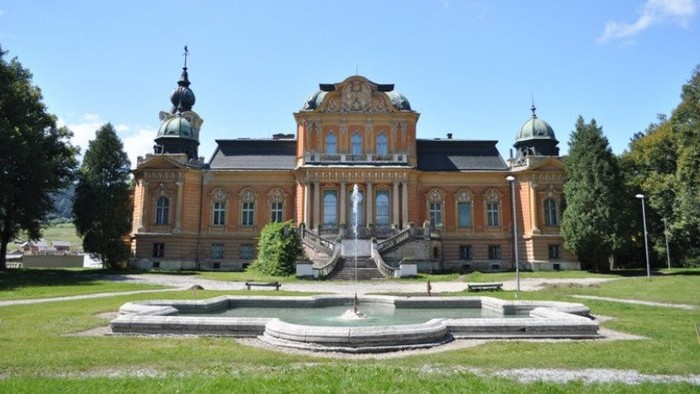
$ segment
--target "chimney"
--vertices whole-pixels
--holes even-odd
[[[447,139],[450,140],[452,139],[453,133],[447,133]]]

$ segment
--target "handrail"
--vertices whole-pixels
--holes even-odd
[[[372,243],[372,259],[383,276],[390,278],[392,278],[395,276],[395,272],[399,270],[399,269],[390,266],[384,261],[379,252],[377,244]]]
[[[332,254],[336,248],[334,242],[323,238],[306,229],[305,227],[301,227],[301,238],[304,243],[317,250],[319,250],[328,254]]]
[[[312,267],[314,274],[314,278],[324,278],[330,275],[335,268],[341,256],[341,247],[336,247],[331,258],[326,263],[319,267]]]
[[[389,238],[377,242],[377,250],[381,253],[385,253],[395,249],[402,245],[411,239],[411,228],[406,228],[397,234]]]

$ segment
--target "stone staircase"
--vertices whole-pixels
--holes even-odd
[[[369,257],[365,257],[357,256],[357,280],[365,280],[380,279],[384,277],[377,267],[374,261]],[[343,257],[338,263],[334,271],[329,275],[328,279],[341,280],[346,280],[350,281],[355,280],[355,257]]]

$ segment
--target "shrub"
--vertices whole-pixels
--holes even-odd
[[[294,263],[297,257],[301,252],[298,235],[291,220],[283,223],[279,222],[267,224],[262,230],[259,238],[257,259],[249,266],[248,270],[260,274],[274,276],[284,276],[294,274]]]

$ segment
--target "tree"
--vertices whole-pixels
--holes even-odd
[[[583,118],[579,117],[569,141],[569,154],[565,166],[568,179],[564,186],[566,205],[562,218],[561,232],[567,248],[575,253],[584,265],[597,271],[606,269],[608,258],[622,247],[624,218],[627,214],[623,200],[626,195],[617,158],[612,152],[607,139],[594,119],[587,125]]]
[[[46,224],[48,214],[53,207],[52,194],[66,187],[72,182],[77,163],[76,156],[78,149],[70,144],[69,139],[73,134],[65,127],[57,127],[55,116],[48,113],[39,88],[31,84],[31,72],[23,67],[15,57],[8,64],[3,57],[7,54],[0,49],[0,270],[6,269],[7,244],[17,237],[20,231],[25,231],[30,239],[40,239],[42,226]]]
[[[77,232],[83,237],[83,249],[94,257],[100,259],[104,267],[115,268],[129,256],[129,248],[124,239],[131,229],[132,207],[129,187],[130,163],[120,140],[111,124],[107,123],[97,131],[95,140],[90,141],[79,172],[73,207],[74,222]]]
[[[299,239],[293,223],[290,221],[285,222],[275,222],[268,224],[262,229],[259,240],[258,249],[258,258],[250,265],[249,270],[265,275],[276,276],[284,276],[294,274],[294,263],[301,250],[299,244]]]

